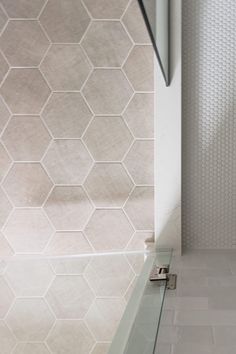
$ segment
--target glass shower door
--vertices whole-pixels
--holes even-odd
[[[110,348],[109,354],[154,354],[156,350],[158,331],[166,288],[166,281],[160,282],[150,282],[149,277],[151,271],[155,265],[160,266],[170,264],[172,252],[167,249],[148,254],[141,273],[137,280],[136,285],[119,326]]]

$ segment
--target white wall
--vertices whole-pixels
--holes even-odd
[[[171,34],[170,56],[171,60],[171,83],[169,87],[166,87],[161,73],[158,64],[156,64],[156,145],[155,149],[156,155],[155,167],[156,175],[156,197],[155,218],[156,224],[155,228],[156,232],[156,241],[158,247],[165,246],[169,246],[174,248],[179,254],[181,251],[181,4],[182,0],[171,0],[171,14],[170,18]]]

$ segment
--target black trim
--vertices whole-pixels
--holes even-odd
[[[138,0],[139,5],[145,22],[150,38],[152,42],[153,47],[157,57],[158,62],[160,66],[166,85],[167,86],[171,85],[170,84],[170,0],[166,0],[168,3],[168,69],[167,76],[164,70],[160,56],[158,50],[156,43],[151,26],[150,25],[143,1],[146,1],[144,0]]]

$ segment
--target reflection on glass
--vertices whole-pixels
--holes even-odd
[[[148,30],[157,56],[158,61],[160,66],[167,86],[168,86],[170,82],[169,65],[169,7],[169,0],[138,0]]]

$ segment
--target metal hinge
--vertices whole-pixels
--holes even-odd
[[[177,276],[178,275],[169,273],[169,265],[165,265],[161,266],[154,266],[154,267],[151,272],[149,279],[151,281],[156,281],[161,282],[166,281],[167,283],[167,289],[171,289],[172,290],[176,289],[177,277]]]

